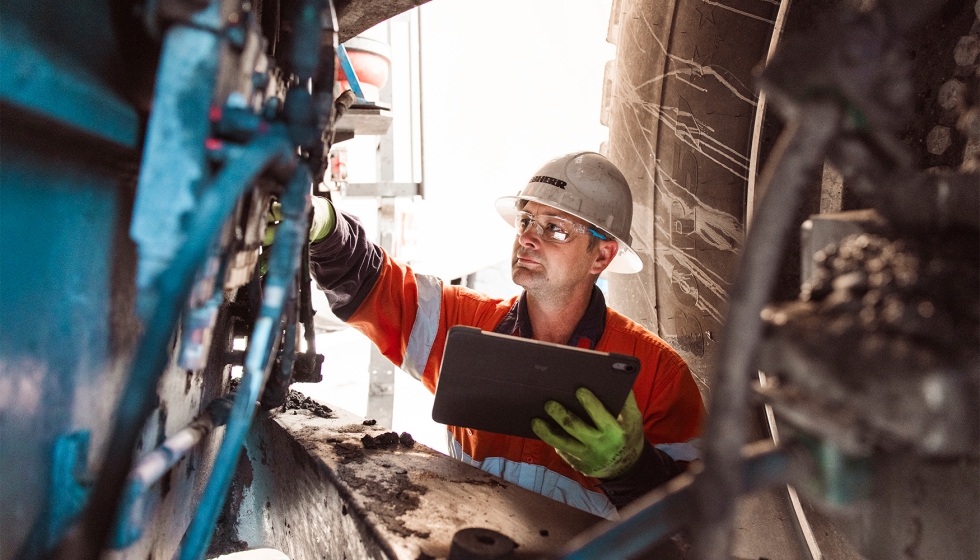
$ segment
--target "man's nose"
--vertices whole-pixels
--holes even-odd
[[[541,238],[538,234],[538,226],[535,222],[531,222],[525,230],[517,236],[522,246],[535,247],[539,246],[541,242]]]

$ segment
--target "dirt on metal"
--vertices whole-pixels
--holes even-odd
[[[361,439],[362,445],[367,449],[392,449],[396,447],[400,444],[408,448],[412,448],[415,442],[411,434],[404,432],[400,435],[395,432],[387,432],[377,436],[372,436],[366,433]]]
[[[332,409],[319,403],[311,398],[302,394],[294,390],[290,390],[283,406],[283,410],[307,410],[316,416],[322,418],[333,418]]]
[[[368,499],[365,504],[367,510],[382,520],[389,530],[402,537],[413,536],[424,539],[429,538],[430,532],[417,531],[408,528],[400,517],[406,513],[418,509],[420,505],[420,497],[427,492],[427,488],[413,482],[408,478],[406,469],[399,469],[381,463],[391,469],[392,475],[375,478],[362,477],[356,469],[349,465],[341,465],[338,470],[338,475],[351,487]]]
[[[279,414],[273,418],[288,434],[297,464],[326,479],[338,492],[343,503],[336,514],[366,528],[364,535],[371,535],[393,551],[391,556],[404,560],[447,557],[453,534],[463,527],[483,527],[500,532],[519,543],[517,558],[535,558],[554,551],[556,547],[599,519],[593,516],[506,482],[418,443],[407,433],[398,434],[342,410],[334,410],[334,418],[326,419],[315,417],[308,411],[297,410]]]
[[[340,465],[343,465],[351,462],[362,463],[365,458],[365,446],[354,443],[338,439],[333,438],[326,441],[333,444],[334,451],[338,457]]]
[[[317,441],[314,437],[305,440],[318,448],[327,443],[338,459],[337,476],[351,489],[361,496],[364,511],[373,514],[390,531],[402,537],[429,538],[429,532],[410,529],[400,517],[419,508],[420,504],[419,498],[427,492],[427,488],[411,481],[408,476],[408,469],[395,465],[393,461],[384,459],[399,449],[411,449],[415,447],[414,438],[408,433],[385,432],[372,434],[364,432],[372,431],[378,432],[363,424],[348,424],[332,430],[336,436]],[[364,433],[361,438],[342,436]],[[377,464],[381,466],[382,470],[371,468]],[[354,509],[352,513],[358,515],[358,511]]]
[[[933,367],[935,361],[948,362],[955,367],[973,363],[977,356],[975,341],[980,335],[980,278],[977,271],[977,255],[980,248],[974,235],[957,236],[948,234],[955,242],[929,238],[892,240],[873,234],[862,234],[846,238],[837,245],[831,245],[817,252],[814,277],[802,287],[801,300],[815,303],[820,316],[829,321],[836,335],[864,341],[868,354],[874,349],[895,356],[897,349],[888,347],[886,340],[902,345],[923,348],[915,354],[922,368]]]

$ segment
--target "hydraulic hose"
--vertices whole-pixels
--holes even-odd
[[[155,407],[157,385],[169,359],[170,340],[197,273],[239,197],[266,168],[275,163],[293,161],[292,151],[282,132],[260,136],[231,158],[202,197],[192,218],[185,242],[166,271],[156,279],[158,298],[145,332],[138,345],[132,368],[119,402],[102,469],[83,517],[79,533],[69,535],[56,552],[55,556],[89,559],[96,559],[107,540],[118,505],[133,459],[133,448],[146,419]]]
[[[296,282],[290,284],[290,294],[286,301],[283,316],[285,325],[282,344],[278,353],[280,357],[278,368],[273,367],[260,398],[260,407],[265,410],[276,408],[284,405],[288,397],[289,387],[293,377],[293,372],[297,358],[296,348],[297,328],[297,319]]]
[[[112,545],[115,550],[124,549],[137,541],[142,535],[148,512],[146,501],[147,495],[152,487],[181,460],[208,434],[217,427],[226,425],[233,400],[229,394],[211,401],[204,412],[185,427],[166,439],[161,445],[140,460],[128,477],[122,506],[120,510]]]
[[[717,560],[728,557],[735,504],[743,486],[740,451],[747,438],[747,428],[744,420],[748,404],[749,382],[753,375],[763,328],[760,312],[768,302],[775,284],[785,244],[803,191],[809,180],[822,166],[828,146],[840,130],[843,111],[837,100],[815,97],[804,102],[796,119],[788,124],[763,172],[764,195],[750,230],[731,295],[726,328],[722,335],[713,380],[711,405],[704,432],[704,470],[695,483],[694,559]]]
[[[277,231],[276,239],[272,247],[260,314],[254,326],[245,360],[243,377],[235,398],[230,418],[214,464],[213,473],[202,495],[199,508],[181,543],[179,560],[201,560],[205,555],[213,533],[213,529],[225,500],[256,406],[256,402],[261,394],[280,328],[284,305],[300,264],[300,254],[307,232],[308,192],[312,181],[306,166],[298,166],[286,187],[281,200],[283,219]]]

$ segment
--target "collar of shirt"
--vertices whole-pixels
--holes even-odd
[[[593,286],[589,304],[584,314],[572,334],[567,344],[581,348],[594,349],[602,335],[605,326],[606,310],[605,300],[601,291],[597,286]],[[533,338],[533,332],[527,308],[527,295],[525,291],[493,331],[497,333],[528,338]]]

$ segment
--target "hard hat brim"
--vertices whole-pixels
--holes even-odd
[[[535,202],[553,208],[574,216],[588,223],[592,223],[589,219],[575,212],[557,208],[548,201],[537,197],[521,196],[507,196],[496,199],[495,208],[504,221],[512,226],[520,211],[517,207],[518,201]],[[612,236],[619,243],[619,252],[607,268],[607,272],[627,274],[640,272],[644,266],[639,256],[630,246],[627,242],[604,229],[602,231]]]

